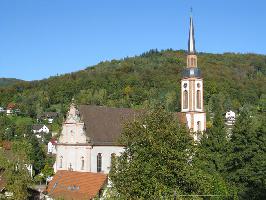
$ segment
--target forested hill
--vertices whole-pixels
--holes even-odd
[[[14,85],[16,83],[21,82],[23,81],[18,79],[12,78],[0,78],[0,87],[4,87]]]
[[[162,51],[152,50],[139,56],[117,60],[102,62],[96,65],[80,71],[60,76],[51,77],[43,80],[16,84],[8,88],[0,89],[0,106],[4,106],[11,102],[15,102],[23,112],[33,116],[42,112],[50,110],[65,111],[66,107],[74,96],[78,104],[89,104],[104,105],[116,107],[130,107],[134,108],[145,107],[152,107],[158,104],[165,106],[165,108],[171,111],[178,111],[180,103],[180,82],[182,69],[186,66],[186,55],[185,51],[164,50]],[[225,109],[237,109],[245,104],[249,104],[261,110],[265,104],[266,86],[266,56],[253,54],[236,54],[232,53],[218,54],[198,53],[198,66],[201,68],[204,80],[204,89],[205,109],[208,111],[211,107],[211,102],[216,97],[220,97],[223,101]]]

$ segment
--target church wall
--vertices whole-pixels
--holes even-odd
[[[204,131],[205,125],[205,113],[195,113],[194,116],[194,128],[195,132],[198,131]],[[200,122],[200,130],[198,130],[198,124],[196,123]]]
[[[91,150],[91,172],[97,172],[97,157],[98,153],[101,153],[102,157],[102,172],[104,173],[108,173],[110,169],[111,163],[111,156],[113,152],[116,156],[118,156],[124,151],[124,147],[120,146],[93,146],[93,147]]]
[[[88,145],[84,146],[75,146],[57,145],[57,151],[55,171],[60,170],[70,170],[70,167],[73,171],[90,172],[90,160],[91,146]],[[82,159],[84,159],[84,166],[82,169]],[[61,163],[61,158],[62,160],[62,167],[60,167]]]
[[[83,129],[84,125],[84,123],[71,123],[71,124],[66,123],[63,125],[63,129],[59,140],[61,144],[62,143],[75,143],[73,144],[80,143],[86,143],[86,136]]]

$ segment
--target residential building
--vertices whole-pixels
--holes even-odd
[[[58,171],[49,184],[47,190],[46,200],[58,199],[71,200],[76,199],[80,200],[85,199],[91,199],[101,197],[104,189],[107,184],[107,175],[99,173],[83,172],[79,172],[69,171],[61,170],[63,171]]]

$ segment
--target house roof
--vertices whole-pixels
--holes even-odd
[[[45,117],[50,118],[54,118],[58,116],[58,113],[56,112],[44,112],[42,116]]]
[[[40,130],[42,128],[44,128],[42,127],[46,125],[43,124],[36,124],[32,126],[32,129],[35,130]]]
[[[93,145],[118,145],[118,139],[121,134],[124,123],[128,121],[132,121],[142,113],[143,113],[143,110],[138,110],[126,108],[113,108],[100,106],[84,105],[80,105],[78,108],[82,119],[85,125],[86,129],[86,133],[90,140]]]
[[[86,199],[90,199],[94,198],[105,185],[107,182],[107,175],[101,173],[81,172],[61,170],[54,175],[53,179],[49,184],[47,189],[48,195],[49,196],[56,198],[63,198],[66,200],[73,200],[77,199],[79,200]]]
[[[16,106],[16,104],[14,103],[10,103],[7,105],[7,109],[14,109]]]

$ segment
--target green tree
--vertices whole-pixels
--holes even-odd
[[[266,130],[265,126],[266,122],[266,118],[265,114],[260,115],[256,115],[256,113],[253,113],[246,109],[244,109],[240,114],[232,131],[230,152],[228,157],[227,166],[227,176],[228,180],[237,185],[239,195],[240,199],[266,199],[266,145]]]
[[[27,152],[22,152],[24,151],[23,147],[20,151],[21,152],[14,151],[13,153],[14,159],[10,158],[10,153],[8,156],[7,153],[0,149],[0,169],[4,171],[3,175],[5,182],[5,187],[7,191],[12,193],[12,199],[17,200],[17,199],[24,200],[28,199],[29,194],[27,189],[31,186],[32,182],[29,172],[27,169],[27,165],[30,164],[25,160],[28,160],[27,156]]]
[[[212,125],[203,135],[203,136],[198,147],[198,150],[196,154],[196,159],[199,159],[200,161],[204,166],[203,165],[205,171],[206,170],[211,173],[221,173],[225,171],[225,164],[229,146],[229,136],[225,127],[225,123],[221,101],[217,98],[216,98],[213,108],[214,115]]]
[[[32,145],[33,149],[30,153],[29,156],[30,158],[33,162],[33,168],[36,174],[40,173],[43,168],[45,164],[45,155],[44,151],[41,146],[41,145],[38,141],[36,137],[33,135],[30,139],[30,144]]]
[[[177,119],[171,114],[161,109],[157,109],[152,112],[131,123],[127,124],[124,129],[122,135],[121,142],[127,146],[121,156],[116,158],[112,163],[110,175],[113,184],[113,188],[117,197],[127,199],[157,199],[164,196],[168,198],[173,197],[174,191],[179,195],[184,194],[212,194],[227,195],[227,189],[224,183],[216,177],[210,175],[194,165],[192,159],[194,152],[193,140],[186,128],[180,125]]]

